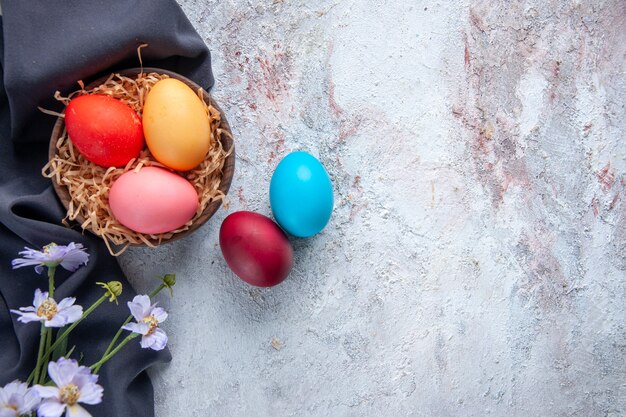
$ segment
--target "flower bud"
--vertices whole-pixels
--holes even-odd
[[[163,277],[163,281],[164,283],[167,287],[171,287],[175,285],[176,283],[176,275],[174,274],[167,274]]]
[[[107,284],[109,291],[116,297],[120,296],[122,294],[123,286],[121,282],[117,281],[109,281]]]
[[[117,304],[117,298],[122,294],[123,286],[121,282],[117,281],[110,281],[106,283],[101,282],[97,282],[101,287],[107,290],[105,296],[109,297],[109,302],[115,301]]]
[[[170,295],[172,298],[173,296],[173,286],[175,285],[176,281],[176,275],[174,274],[167,274],[162,277],[163,284],[164,286],[169,289]]]

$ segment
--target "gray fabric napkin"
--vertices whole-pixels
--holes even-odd
[[[104,293],[95,281],[119,280],[123,282],[125,290],[118,307],[107,302],[76,329],[69,340],[84,354],[84,363],[91,364],[98,360],[112,337],[129,313],[125,303],[135,295],[114,258],[109,255],[102,241],[90,234],[60,225],[64,212],[48,180],[41,176],[41,168],[46,163],[48,143],[55,118],[41,113],[37,106],[60,111],[61,107],[52,97],[55,91],[69,92],[76,89],[76,80],[89,80],[117,69],[138,66],[136,47],[145,42],[150,46],[141,50],[144,65],[168,69],[189,77],[208,90],[213,84],[209,51],[176,2],[168,0],[123,0],[105,1],[91,0],[52,2],[47,0],[2,1],[2,20],[0,96],[0,386],[16,379],[26,380],[34,365],[39,337],[39,324],[20,324],[8,310],[31,304],[35,288],[47,289],[47,281],[45,275],[37,275],[32,268],[11,270],[11,261],[24,246],[39,248],[51,242],[66,244],[73,241],[85,245],[91,256],[88,265],[72,273],[58,269],[56,298],[75,296],[79,305],[88,306]],[[154,363],[168,361],[171,357],[167,350],[159,352],[141,349],[138,343],[131,343],[101,369],[99,382],[104,388],[103,404],[86,407],[96,417],[146,417],[154,415],[153,389],[145,370]]]

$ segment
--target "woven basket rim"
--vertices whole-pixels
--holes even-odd
[[[154,67],[138,67],[116,71],[96,79],[85,86],[86,91],[105,82],[111,74],[118,74],[128,77],[132,77],[142,73],[149,73],[153,72],[165,75],[183,82],[195,91],[203,90],[204,101],[219,111],[221,115],[220,128],[230,135],[220,135],[220,140],[223,148],[229,152],[224,162],[219,189],[226,196],[233,180],[235,164],[235,147],[230,126],[223,111],[213,99],[209,93],[193,81],[173,71]],[[221,201],[212,201],[204,210],[200,216],[191,224],[187,230],[173,234],[169,239],[155,239],[146,235],[147,239],[152,245],[157,246],[184,238],[205,224],[217,211],[221,205]],[[47,159],[51,160],[56,154],[56,143],[64,128],[64,117],[58,117],[51,134]],[[55,193],[67,212],[71,198],[66,187],[59,184],[53,179],[51,179]],[[82,216],[78,216],[72,223],[82,224],[85,220]],[[140,247],[149,247],[144,243],[130,243],[129,246]],[[85,230],[97,236],[90,227],[80,230]]]

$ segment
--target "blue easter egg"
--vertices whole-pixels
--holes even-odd
[[[333,209],[333,190],[329,175],[323,166],[315,157],[305,152],[291,152],[279,163],[272,176],[270,184],[270,203],[273,214],[278,224],[289,233],[298,237],[309,237],[318,233],[325,227],[329,220]]]

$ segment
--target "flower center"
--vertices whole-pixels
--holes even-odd
[[[7,404],[0,407],[1,408],[3,408],[12,410],[17,411],[17,406],[12,404]]]
[[[43,247],[43,253],[47,255],[49,255],[52,248],[57,246],[57,244],[55,243],[51,243]]]
[[[56,315],[58,311],[57,304],[52,298],[47,298],[39,307],[36,312],[39,317],[44,317],[48,320],[50,320]]]
[[[143,319],[143,322],[147,323],[150,327],[148,333],[145,335],[148,336],[154,333],[158,326],[158,320],[152,315],[150,315]]]
[[[60,397],[60,401],[70,406],[74,405],[79,400],[80,392],[77,386],[73,384],[68,384],[61,388],[59,393]]]

